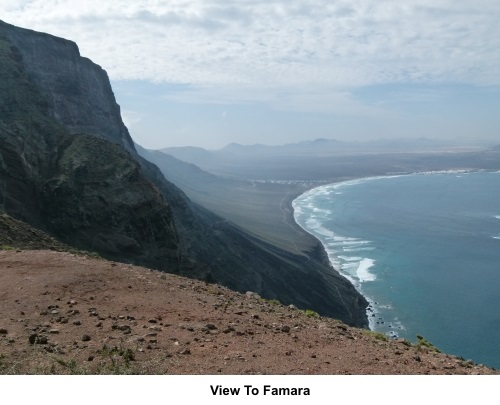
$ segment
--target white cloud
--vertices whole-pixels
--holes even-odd
[[[132,2],[125,0],[76,2],[67,0],[10,1],[0,5],[0,14],[6,22],[50,33],[77,41],[82,53],[106,69],[113,80],[128,79],[144,79],[149,81],[190,84],[199,97],[224,102],[228,97],[240,101],[263,101],[289,109],[298,105],[320,110],[327,104],[345,102],[356,110],[362,108],[346,95],[346,90],[361,86],[394,83],[462,83],[482,85],[500,85],[500,2],[493,0],[442,0],[382,1],[348,0],[341,1],[319,0],[299,1],[282,0],[268,1],[246,0],[145,0]]]
[[[122,119],[125,125],[130,129],[132,128],[142,121],[143,118],[142,115],[134,111],[126,110],[122,110],[121,113]]]

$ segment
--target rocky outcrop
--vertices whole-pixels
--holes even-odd
[[[140,166],[123,147],[89,135],[73,135],[53,117],[51,104],[26,68],[22,54],[5,33],[0,30],[0,192],[1,210],[36,227],[48,231],[64,242],[80,248],[96,251],[105,256],[178,272],[180,250],[171,210],[157,189],[143,177]]]
[[[42,249],[60,251],[71,251],[72,249],[68,246],[61,243],[54,238],[39,230],[30,226],[22,221],[17,220],[2,212],[0,215],[0,250],[17,250],[21,249],[34,250]]]
[[[0,21],[0,31],[6,36],[20,54],[24,68],[47,102],[47,113],[72,134],[87,134],[96,136],[121,145],[129,151],[134,151],[133,143],[127,129],[121,120],[120,109],[115,100],[107,73],[99,66],[87,58],[81,57],[77,45],[73,42],[47,34],[32,31],[13,27]]]
[[[54,174],[42,187],[43,215],[46,223],[51,231],[71,245],[103,253],[107,256],[123,261],[138,262],[163,270],[176,271],[180,263],[180,250],[170,207],[165,204],[161,195],[142,175],[140,165],[131,158],[129,153],[119,146],[89,135],[72,136],[67,146],[62,148],[54,170]]]
[[[80,56],[75,43],[44,34],[22,29],[0,22],[0,203],[4,211],[54,235],[64,242],[117,260],[131,262],[185,275],[215,281],[240,291],[253,290],[268,298],[276,298],[285,303],[313,309],[322,314],[336,317],[351,325],[368,326],[365,310],[367,303],[351,284],[326,265],[317,261],[304,262],[303,257],[293,255],[248,234],[236,226],[193,203],[176,187],[165,179],[157,167],[139,156],[123,123],[106,74],[100,67]]]

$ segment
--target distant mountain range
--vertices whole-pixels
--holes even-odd
[[[230,155],[235,157],[270,156],[335,156],[349,154],[412,152],[432,152],[477,150],[485,148],[484,144],[476,145],[470,142],[432,140],[424,137],[410,139],[406,138],[386,139],[379,139],[367,141],[344,141],[322,138],[294,143],[272,146],[260,144],[246,145],[232,143],[220,149],[214,150],[207,150],[202,148],[189,146],[183,147],[167,147],[159,150],[190,163],[202,162],[210,159],[214,156],[226,156]]]
[[[476,145],[457,141],[437,141],[422,137],[415,139],[383,139],[361,142],[350,142],[328,139],[319,139],[276,146],[230,144],[218,150],[209,150],[193,147],[171,147],[158,150],[180,160],[193,164],[206,171],[220,176],[241,179],[321,180],[334,181],[344,178],[360,177],[397,172],[403,172],[451,169],[456,168],[472,168],[495,169],[498,156],[487,154],[498,149],[480,144]]]

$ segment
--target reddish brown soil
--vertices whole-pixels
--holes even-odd
[[[349,327],[333,319],[309,317],[302,311],[263,300],[254,294],[238,294],[222,287],[128,265],[62,252],[9,250],[0,252],[0,371],[4,374],[76,373],[215,374],[493,374],[497,371],[424,347],[412,345],[402,341],[384,341],[380,335]]]

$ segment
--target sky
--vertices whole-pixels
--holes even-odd
[[[500,2],[496,0],[208,0],[86,0],[81,2],[66,0],[0,0],[0,19],[8,23],[70,39],[78,44],[81,54],[93,60],[108,72],[124,120],[134,140],[148,149],[188,145],[216,149],[230,143],[275,145],[319,138],[350,140],[427,137],[432,139],[469,140],[500,144]]]

